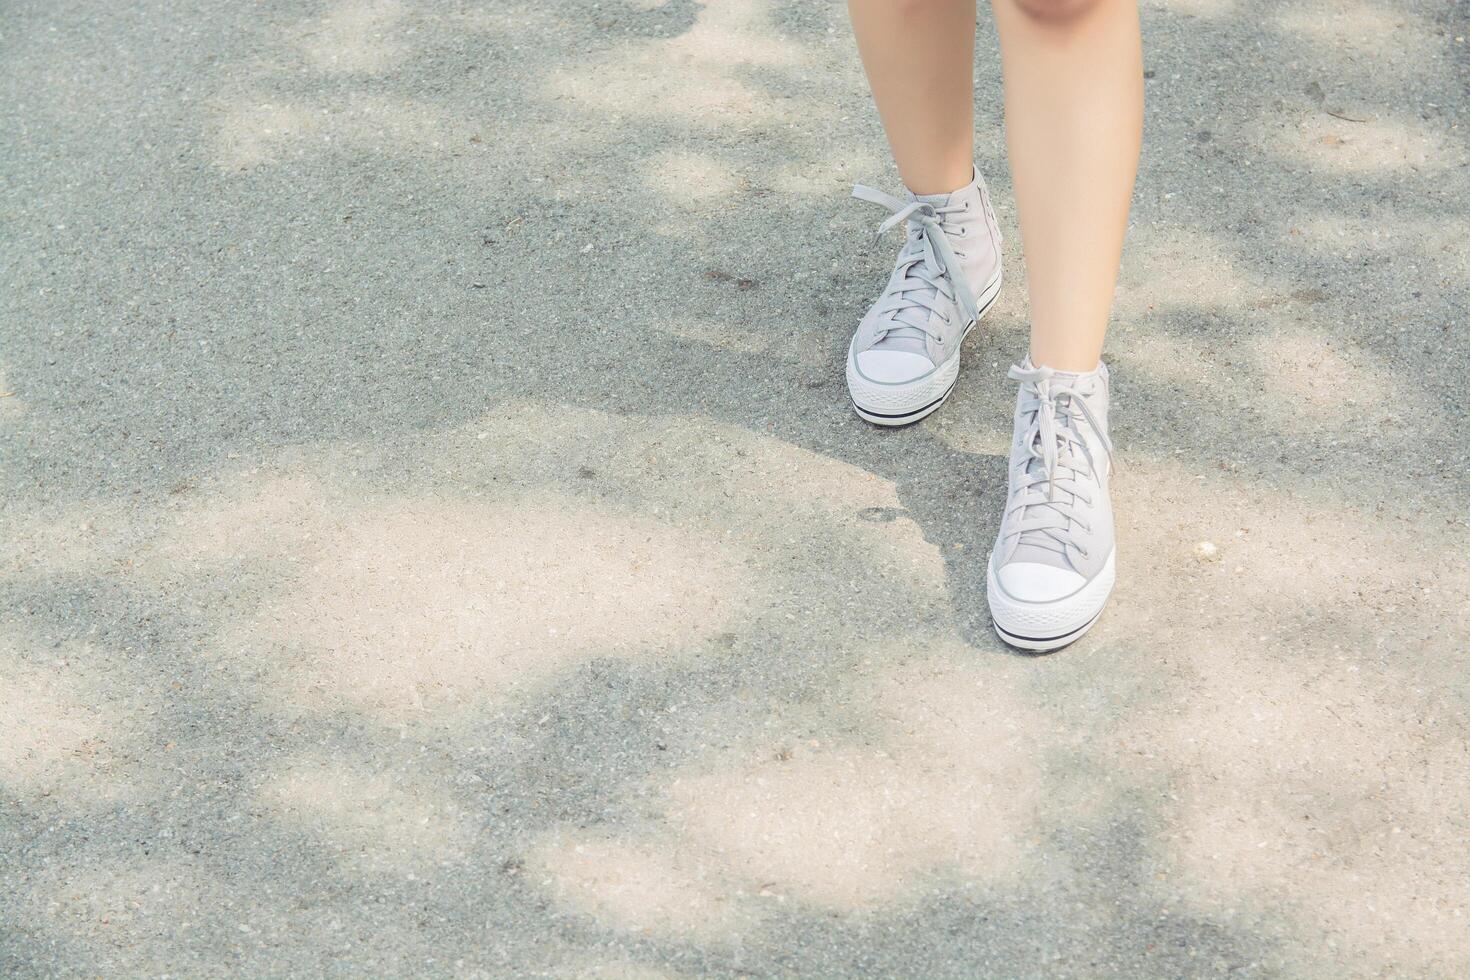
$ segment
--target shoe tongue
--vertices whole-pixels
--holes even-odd
[[[1067,570],[1076,571],[1068,557],[1066,548],[1042,531],[1023,532],[1010,561],[1038,563]],[[1085,376],[1080,373],[1055,371],[1050,381],[1050,386],[1053,393],[1073,388]],[[1042,475],[1044,464],[1041,458],[1033,458],[1028,465],[1027,472],[1036,475]],[[1055,499],[1064,505],[1071,502],[1073,495],[1058,486],[1055,491]],[[1033,367],[1029,355],[1022,364],[1027,370]]]
[[[953,193],[946,193],[922,195],[917,195],[909,192],[910,199],[938,207],[947,205]]]
[[[1040,529],[1022,533],[1014,553],[1010,560],[1043,564],[1067,570],[1074,570],[1067,556],[1065,547]],[[1027,473],[1036,476],[1043,475],[1044,465],[1042,459],[1036,458],[1028,464]],[[1058,486],[1055,491],[1055,500],[1064,505],[1071,502],[1073,496]],[[1040,488],[1045,491],[1046,485],[1041,483]],[[1031,505],[1040,508],[1043,504]]]
[[[909,352],[927,355],[926,333],[920,327],[926,326],[933,315],[924,307],[910,307],[892,316],[892,321],[895,325],[888,327],[884,338],[874,345],[874,349]],[[949,193],[918,195],[908,192],[909,199],[939,207],[947,205],[951,197]],[[928,299],[933,299],[938,291],[930,287],[924,287],[910,292]]]
[[[1065,570],[1077,571],[1068,558],[1065,547],[1042,531],[1034,530],[1022,533],[1010,561],[1034,563],[1050,566]],[[1068,499],[1058,489],[1058,500]]]
[[[912,353],[929,356],[924,333],[916,328],[904,326],[889,326],[881,340],[874,344],[871,349],[884,351]]]
[[[1039,532],[1029,532],[1023,536],[1008,561],[1040,564],[1068,571],[1078,571],[1067,557],[1061,544],[1048,538],[1044,538]]]

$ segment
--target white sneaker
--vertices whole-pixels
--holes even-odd
[[[857,413],[871,423],[888,426],[911,424],[936,410],[948,396],[958,376],[960,347],[963,339],[995,301],[1001,286],[1001,238],[983,179],[975,169],[971,183],[948,194],[916,196],[909,192],[905,201],[863,186],[854,187],[853,196],[888,208],[894,213],[879,227],[879,236],[901,222],[907,222],[907,237],[884,292],[863,318],[850,344],[846,369],[847,385]]]
[[[1009,377],[1021,383],[1015,415],[1006,508],[988,565],[987,598],[996,631],[1010,645],[1034,651],[1055,650],[1077,639],[1096,622],[1112,590],[1115,576],[1114,531],[1108,491],[1112,449],[1108,436],[1109,376],[1105,364],[1084,375],[1033,367],[1028,357],[1023,365],[1010,368]]]

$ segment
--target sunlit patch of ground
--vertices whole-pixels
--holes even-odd
[[[402,4],[396,0],[336,0],[322,17],[303,26],[299,43],[311,64],[318,70],[330,73],[375,73],[390,68],[403,58],[409,49],[399,23],[404,13]]]
[[[1470,836],[1458,797],[1469,758],[1461,738],[1467,705],[1447,682],[1452,667],[1430,653],[1470,642],[1470,625],[1434,613],[1443,596],[1467,594],[1470,574],[1452,560],[1457,541],[1423,534],[1443,522],[1430,514],[1402,526],[1311,498],[1272,496],[1266,507],[1258,489],[1220,477],[1193,478],[1186,469],[1154,463],[1132,470],[1125,479],[1150,486],[1147,502],[1130,492],[1118,495],[1122,561],[1130,570],[1097,632],[1104,643],[1153,646],[1162,671],[1178,679],[1176,696],[1131,712],[1110,743],[1122,764],[1160,777],[1167,788],[1167,857],[1200,907],[1279,908],[1326,934],[1344,953],[1419,970],[1461,972],[1470,961],[1463,925],[1470,913],[1470,881],[1457,871],[1470,864]]]
[[[738,188],[739,182],[726,165],[709,155],[685,151],[666,151],[652,157],[648,162],[645,181],[650,188],[663,199],[683,207],[698,207],[710,204],[730,195]]]
[[[68,576],[115,575],[126,571],[132,551],[117,546],[117,539],[132,531],[135,522],[126,507],[95,505],[85,509],[14,504],[0,512],[0,537],[11,543],[11,554],[0,559],[0,581],[22,582],[38,578],[54,579]]]
[[[387,491],[349,475],[374,462],[353,446],[324,447],[260,471],[227,474],[184,485],[143,525],[122,511],[39,511],[12,522],[33,561],[8,571],[20,580],[79,574],[108,575],[126,587],[178,597],[206,583],[228,597],[210,608],[214,637],[198,654],[221,669],[240,669],[283,701],[316,707],[347,705],[396,719],[467,710],[487,699],[539,690],[569,669],[596,657],[665,662],[761,617],[826,616],[858,632],[883,608],[854,598],[866,586],[927,616],[946,608],[944,561],[911,521],[864,521],[862,514],[896,511],[899,500],[888,480],[778,440],[696,419],[650,422],[529,402],[420,442],[413,468],[452,467],[448,492]],[[813,570],[848,553],[864,555],[845,592],[804,589],[798,584]]]
[[[219,564],[253,563],[275,578],[274,599],[221,633],[221,652],[281,664],[280,681],[310,703],[345,701],[393,714],[480,698],[539,684],[585,656],[657,656],[725,629],[747,587],[738,549],[653,518],[542,492],[515,503],[467,498],[362,500],[299,477],[266,481],[220,506],[205,506],[183,517],[162,553],[178,560]]]
[[[582,108],[595,108],[619,118],[633,117],[673,122],[707,131],[723,131],[726,126],[784,121],[795,107],[776,104],[759,86],[748,80],[748,73],[755,68],[798,70],[809,62],[803,46],[772,36],[768,23],[772,6],[765,0],[724,0],[703,5],[692,28],[676,37],[623,46],[573,67],[561,67],[550,77],[549,88],[555,97],[575,99]],[[811,112],[812,103],[802,102],[802,114]]]
[[[1136,763],[1148,749],[1149,766],[1163,770],[1171,790],[1169,850],[1199,903],[1279,907],[1326,934],[1335,947],[1420,971],[1470,969],[1470,881],[1462,872],[1470,863],[1470,828],[1457,795],[1470,757],[1453,731],[1464,722],[1464,703],[1405,678],[1364,675],[1351,654],[1308,663],[1292,657],[1276,642],[1238,647],[1232,657],[1185,655],[1196,673],[1188,697],[1170,717],[1145,717],[1121,745]]]
[[[408,501],[356,512],[314,550],[296,592],[260,614],[264,641],[303,646],[310,663],[304,684],[327,700],[344,695],[356,702],[393,711],[422,706],[425,700],[454,699],[531,684],[586,656],[651,656],[724,630],[746,588],[737,555],[679,529],[638,517],[548,499],[517,506],[426,506]]]
[[[284,105],[272,100],[262,100],[250,104],[240,104],[224,107],[215,117],[215,162],[220,166],[232,169],[245,168],[276,161],[282,145],[294,140],[318,137],[322,125],[321,112],[299,105]]]
[[[354,95],[344,100],[307,104],[251,91],[215,101],[210,118],[212,155],[216,166],[233,170],[272,164],[338,145],[363,153],[446,156],[451,140],[458,147],[481,127],[481,120],[450,119],[438,105],[412,100],[395,100],[369,95]]]
[[[1150,0],[1148,6],[1161,8],[1172,13],[1212,20],[1222,20],[1237,13],[1238,7],[1236,0]]]
[[[166,932],[185,935],[216,917],[223,903],[229,899],[228,887],[203,862],[171,857],[133,854],[124,859],[94,858],[85,867],[65,866],[44,870],[37,878],[33,901],[40,906],[39,920],[58,935],[99,925],[115,935]]]
[[[1039,818],[1047,719],[1017,686],[1018,676],[976,671],[963,650],[952,648],[932,657],[921,655],[897,668],[879,668],[830,697],[847,717],[865,719],[860,741],[786,737],[709,753],[650,791],[665,808],[657,841],[643,842],[637,827],[629,828],[619,842],[604,837],[593,843],[562,832],[535,850],[533,861],[551,895],[613,928],[636,929],[706,922],[725,935],[781,902],[794,901],[833,910],[862,909],[901,899],[937,876],[953,876],[989,886],[1012,880],[1022,866]],[[656,884],[658,893],[635,904],[628,899]],[[647,908],[655,921],[644,921],[628,909]],[[688,923],[662,911],[684,908]]]
[[[1318,333],[1297,333],[1256,339],[1258,367],[1267,394],[1290,412],[1304,412],[1312,417],[1344,426],[1359,420],[1363,412],[1384,409],[1395,395],[1396,386],[1393,379],[1361,352],[1353,352],[1340,343]]]
[[[605,957],[601,958],[587,957],[561,965],[551,975],[559,980],[681,980],[688,975],[663,968]]]
[[[1262,123],[1257,138],[1280,163],[1345,175],[1376,175],[1409,172],[1438,171],[1463,164],[1466,153],[1448,144],[1437,129],[1417,120],[1386,112],[1375,106],[1353,106],[1340,110],[1347,119],[1321,111],[1283,114]]]
[[[124,799],[146,790],[152,767],[142,764],[165,750],[147,737],[149,711],[137,696],[116,689],[117,677],[98,664],[106,659],[103,652],[86,642],[48,643],[14,626],[0,628],[0,785],[15,793],[92,802]]]
[[[1131,248],[1125,259],[1115,302],[1115,318],[1121,322],[1143,320],[1155,313],[1166,313],[1178,309],[1223,309],[1240,305],[1263,294],[1267,287],[1235,261],[1232,247],[1208,234],[1195,229],[1150,227],[1137,230],[1130,239]]]
[[[1414,285],[1421,295],[1428,296],[1453,287],[1470,267],[1470,218],[1445,212],[1428,218],[1396,217],[1377,215],[1370,218],[1338,213],[1323,212],[1302,216],[1295,220],[1291,233],[1300,236],[1303,244],[1323,250],[1334,256],[1348,260],[1395,261],[1411,257],[1430,266],[1429,274],[1416,277]],[[1411,308],[1386,308],[1380,311],[1386,322],[1400,326],[1417,321],[1418,311]]]
[[[548,891],[561,908],[589,916],[601,925],[628,932],[667,935],[691,934],[706,940],[719,939],[752,920],[752,911],[740,901],[745,896],[721,879],[718,867],[685,849],[673,851],[657,843],[643,843],[600,836],[565,832],[548,836],[527,858],[527,867],[533,881]]]
[[[874,508],[902,508],[902,501],[892,481],[844,461],[765,434],[695,416],[675,416],[648,420],[535,401],[511,402],[485,420],[445,433],[425,446],[426,456],[451,459],[460,477],[533,486],[579,473],[585,489],[708,531],[709,539],[761,547],[766,565],[779,561],[810,563],[820,546],[849,543],[864,558],[863,575],[883,578],[908,595],[933,594],[942,587],[943,561],[912,525],[865,522],[861,516]],[[700,499],[707,492],[713,504]]]
[[[1251,304],[1254,310],[1287,310],[1291,320],[1268,325],[1258,313],[1240,315],[1240,322],[1261,324],[1226,350],[1191,336],[1187,321],[1166,332],[1145,321],[1120,324],[1105,356],[1113,373],[1116,394],[1113,409],[1115,418],[1128,419],[1137,401],[1127,393],[1153,388],[1178,398],[1173,407],[1201,411],[1204,428],[1229,412],[1253,419],[1276,438],[1288,441],[1335,432],[1350,433],[1370,419],[1385,439],[1406,440],[1413,424],[1434,425],[1439,413],[1434,395],[1420,386],[1403,383],[1360,345],[1330,339],[1338,305],[1321,290],[1297,289],[1262,296]],[[1177,444],[1181,450],[1208,458],[1218,452],[1208,439]],[[1125,469],[1136,455],[1123,435],[1117,462]],[[1226,466],[1237,461],[1215,457]]]
[[[709,772],[694,772],[680,778],[670,788],[670,819],[697,848],[726,862],[731,872],[773,891],[832,908],[864,907],[895,898],[928,872],[947,871],[988,882],[1005,879],[1018,870],[1029,828],[1035,824],[1040,778],[1034,746],[1045,721],[1007,680],[978,676],[948,661],[937,665],[921,662],[881,678],[875,690],[861,692],[850,706],[883,719],[869,745],[798,745],[753,759],[724,759]]]
[[[438,780],[410,771],[385,772],[381,768],[317,753],[294,758],[269,777],[258,793],[258,803],[288,824],[296,824],[317,837],[325,849],[346,864],[364,872],[432,870],[439,863],[461,860],[474,841],[474,820]]]
[[[1213,648],[1227,639],[1286,639],[1288,629],[1316,620],[1320,629],[1295,635],[1293,643],[1316,642],[1333,635],[1324,624],[1353,625],[1354,634],[1335,638],[1358,643],[1383,630],[1401,630],[1411,638],[1424,623],[1414,607],[1470,585],[1470,574],[1453,557],[1464,539],[1440,514],[1398,515],[1343,506],[1321,492],[1286,494],[1234,476],[1214,465],[1135,459],[1115,477],[1114,509],[1119,529],[1120,564],[1127,562],[1130,570],[1102,625],[1117,624],[1121,635],[1149,636],[1167,622],[1169,642],[1209,641]],[[1131,618],[1148,609],[1158,618],[1152,628]],[[1148,601],[1128,601],[1125,596],[1136,588]],[[1447,536],[1424,534],[1424,530],[1443,525]],[[1240,610],[1254,610],[1252,620],[1241,620]]]
[[[1283,4],[1276,11],[1275,20],[1277,28],[1290,38],[1308,40],[1318,51],[1334,50],[1406,60],[1437,56],[1437,47],[1442,43],[1442,31],[1413,12],[1391,3],[1345,2],[1340,0],[1315,0],[1315,2]]]

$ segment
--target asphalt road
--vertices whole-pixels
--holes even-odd
[[[989,630],[982,569],[1000,512],[1012,390],[1003,373],[1025,348],[1025,282],[1002,142],[997,44],[984,13],[977,62],[978,163],[991,182],[1007,241],[1008,284],[992,317],[968,340],[958,392],[938,415],[906,431],[875,431],[847,408],[841,364],[850,330],[886,275],[896,241],[871,243],[879,214],[846,196],[853,181],[896,187],[840,4],[713,0],[7,1],[0,15],[0,976],[891,977],[1455,977],[1470,974],[1470,327],[1470,51],[1465,0],[1151,0],[1145,10],[1148,114],[1145,152],[1111,337],[1120,580],[1108,613],[1085,641],[1048,658],[1009,653]]]

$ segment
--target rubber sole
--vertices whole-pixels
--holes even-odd
[[[1056,650],[1075,642],[1096,624],[1107,604],[1115,581],[1115,552],[1110,554],[1102,570],[1095,577],[1072,594],[1052,602],[1041,603],[1027,602],[1007,595],[998,583],[993,563],[987,561],[987,600],[996,634],[1008,645],[1032,652],[1046,652]]]
[[[998,299],[1003,277],[998,274],[980,299],[980,307],[975,318],[965,328],[955,354],[955,376],[937,397],[933,397],[932,389],[926,392],[931,375],[903,385],[884,385],[886,399],[896,404],[883,406],[862,404],[853,394],[854,380],[853,356],[849,348],[847,371],[849,376],[848,384],[850,400],[857,415],[872,424],[887,427],[900,427],[914,424],[936,411],[951,394],[958,379],[958,348]],[[902,404],[906,388],[911,388],[920,404],[911,408]]]
[[[992,626],[998,637],[1008,645],[1031,652],[1048,652],[1063,648],[1079,639],[1091,629],[1101,617],[1102,609],[1091,620],[1078,630],[1056,637],[1044,638],[1028,637],[1009,633],[993,621]]]
[[[872,424],[890,427],[899,427],[919,421],[938,409],[953,391],[958,379],[957,376],[939,397],[927,405],[913,411],[896,414],[882,414],[866,410],[854,400],[850,399],[856,414]],[[972,327],[966,330],[966,334]]]

